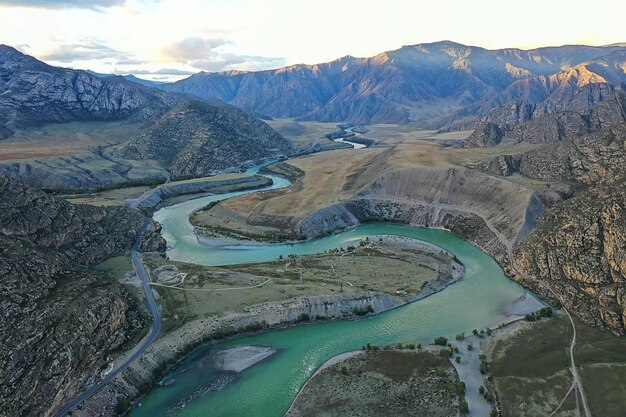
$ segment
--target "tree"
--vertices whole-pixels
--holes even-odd
[[[461,358],[460,356],[456,356],[455,359],[456,363],[460,363],[461,362]]]
[[[465,333],[463,332],[458,334],[457,334],[455,338],[456,338],[457,341],[463,341],[465,338]]]
[[[442,346],[446,346],[447,344],[447,338],[442,336],[439,336],[434,339],[434,344],[437,345]]]

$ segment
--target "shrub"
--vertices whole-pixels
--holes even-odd
[[[456,356],[455,359],[456,363],[460,363],[461,362],[461,358],[460,356]]]
[[[463,332],[461,333],[456,335],[455,337],[457,341],[463,341],[465,338],[465,333]]]
[[[442,346],[446,346],[447,344],[447,338],[442,336],[439,336],[434,339],[434,344],[437,345]]]
[[[469,412],[469,407],[466,400],[464,399],[463,399],[459,401],[459,410],[461,414],[468,414]]]

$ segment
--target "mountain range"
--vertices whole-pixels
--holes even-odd
[[[602,96],[624,88],[625,79],[626,49],[623,45],[595,46],[571,45],[524,50],[512,48],[493,50],[445,41],[407,46],[368,58],[344,57],[331,62],[313,65],[295,65],[274,70],[251,72],[234,71],[214,73],[201,72],[174,83],[159,86],[166,91],[192,94],[201,98],[217,98],[239,107],[272,117],[333,122],[371,123],[401,123],[434,119],[442,127],[471,116],[483,115],[492,109],[512,101],[531,104],[544,102],[543,111],[573,108],[590,95],[599,101]],[[599,86],[586,94],[578,90],[590,85]],[[540,108],[531,112],[543,112]]]

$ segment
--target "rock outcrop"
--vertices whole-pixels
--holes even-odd
[[[551,144],[582,135],[599,131],[605,128],[626,122],[626,95],[620,92],[605,97],[600,97],[598,103],[590,107],[588,102],[586,107],[577,110],[559,111],[552,112],[546,108],[535,104],[536,108],[543,108],[540,112],[536,109],[532,112],[521,117],[522,123],[512,124],[501,120],[509,120],[508,116],[495,112],[490,113],[477,127],[475,131],[463,142],[463,147],[470,148],[495,146],[501,142],[505,137],[524,142],[540,144]],[[513,103],[514,107],[519,110],[518,104]]]
[[[515,249],[513,258],[516,269],[526,278],[524,282],[545,298],[563,303],[585,322],[593,325],[608,327],[618,333],[625,334],[626,312],[626,181],[623,177],[610,184],[593,187],[560,204],[541,218],[535,231]]]
[[[527,177],[549,181],[574,181],[584,184],[592,184],[609,177],[620,175],[626,162],[626,123],[622,123],[591,134],[585,135],[555,144],[542,147],[522,154],[512,155],[502,155],[482,166],[484,170],[502,175],[509,175],[515,172],[519,172]]]
[[[0,415],[14,416],[49,415],[82,390],[87,382],[98,380],[108,364],[108,355],[120,348],[146,325],[145,319],[133,306],[134,302],[119,285],[103,274],[93,271],[92,265],[109,257],[126,252],[133,243],[145,219],[139,212],[126,208],[101,208],[71,204],[0,175],[0,307],[4,313],[0,316],[0,396]],[[141,246],[148,251],[163,247],[164,242],[159,233],[159,227],[153,223],[144,235]]]

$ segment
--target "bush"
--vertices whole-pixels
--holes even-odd
[[[468,343],[467,347],[468,351],[472,351],[473,349],[473,345],[472,343]]]
[[[481,374],[485,374],[488,372],[489,368],[489,364],[485,360],[481,360],[480,368],[480,372]]]
[[[463,341],[465,338],[465,333],[463,332],[461,333],[456,335],[456,337],[455,337],[457,341]]]
[[[456,363],[460,363],[461,362],[461,358],[460,356],[456,356],[455,359]]]
[[[434,339],[434,344],[437,345],[442,346],[446,346],[447,344],[447,338],[442,336],[439,336]]]
[[[466,400],[464,399],[463,399],[459,401],[459,410],[461,414],[468,414],[469,412],[469,407]]]
[[[372,305],[367,305],[366,307],[362,308],[355,307],[352,309],[352,313],[357,316],[364,316],[371,313],[375,313],[374,312]]]

